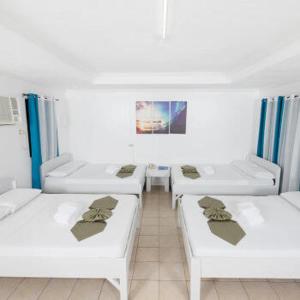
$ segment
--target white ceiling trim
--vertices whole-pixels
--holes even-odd
[[[94,79],[93,84],[96,85],[121,85],[119,84],[132,85],[185,85],[189,84],[191,85],[230,84],[231,80],[224,73],[214,72],[182,72],[174,73],[103,73]]]
[[[287,60],[295,57],[300,55],[300,42],[297,41],[274,53],[258,62],[243,69],[237,72],[232,73],[231,76],[232,82],[238,82],[253,75],[254,75],[283,62]]]

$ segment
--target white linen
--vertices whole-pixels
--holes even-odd
[[[282,197],[295,206],[300,209],[300,192],[298,191],[294,191],[292,192],[286,192],[281,194],[281,198]]]
[[[77,170],[82,167],[87,163],[83,161],[72,161],[62,165],[55,169],[49,172],[46,176],[57,177],[63,177],[67,176],[71,174]]]
[[[9,207],[3,207],[5,206],[1,207],[0,205],[0,220],[1,220],[7,216],[11,213],[11,211]]]
[[[113,174],[115,175],[120,169],[121,168],[115,165],[108,165],[105,170],[106,173],[113,175]]]
[[[256,226],[261,224],[264,223],[264,219],[259,209],[251,202],[244,202],[240,203],[240,201],[237,205],[240,216],[242,218],[244,217],[247,223],[251,226]]]
[[[41,192],[41,190],[37,189],[36,189],[17,188],[19,189],[13,189],[5,193],[0,195],[0,207],[5,207],[9,209],[10,213],[13,213],[38,196]]]
[[[74,237],[70,230],[73,225],[69,226],[62,226],[53,220],[53,216],[60,204],[67,202],[82,206],[86,211],[93,201],[105,196],[99,194],[93,195],[81,194],[56,195],[42,194],[37,198],[14,214],[7,217],[0,222],[0,255],[5,257],[18,256],[70,257],[108,257],[112,258],[123,257],[126,249],[128,239],[134,216],[138,207],[138,202],[136,196],[130,195],[110,195],[119,201],[116,207],[113,211],[112,217],[107,220],[107,225],[104,231],[98,234],[79,242]]]
[[[216,256],[227,257],[294,257],[300,258],[300,212],[288,203],[280,196],[214,196],[225,204],[227,210],[232,213],[234,219],[239,223],[246,233],[246,236],[235,246],[230,244],[211,233],[207,223],[207,219],[203,214],[203,210],[199,207],[197,202],[203,196],[189,195],[184,195],[182,201],[182,206],[184,221],[186,226],[191,247],[194,255],[212,257]],[[253,203],[263,213],[265,220],[263,224],[254,227],[250,226],[236,214],[236,203],[241,203],[246,201]]]
[[[215,172],[215,170],[213,166],[204,166],[203,168],[204,172],[208,175],[213,175]]]
[[[57,210],[54,216],[54,220],[59,224],[66,225],[74,224],[79,218],[83,211],[82,210],[82,206],[78,204],[75,204],[71,202],[64,202],[58,206]]]
[[[238,168],[242,171],[251,176],[258,179],[268,179],[272,180],[276,178],[275,177],[274,174],[250,161],[246,160],[238,160],[231,162],[232,165]]]
[[[269,179],[258,179],[246,174],[231,164],[219,164],[213,166],[215,173],[209,176],[204,170],[204,165],[194,165],[200,173],[201,177],[197,179],[192,179],[184,177],[181,170],[181,165],[176,165],[172,166],[171,174],[172,180],[172,187],[173,193],[180,194],[222,194],[220,195],[229,194],[248,194],[253,195],[258,194],[273,194],[278,192],[273,180]]]
[[[146,165],[138,164],[132,176],[125,178],[120,178],[113,174],[109,174],[106,172],[107,164],[93,164],[89,163],[68,176],[64,177],[45,177],[44,191],[48,193],[113,193],[136,194],[140,194],[144,185],[145,181]],[[122,164],[115,165],[120,169]]]

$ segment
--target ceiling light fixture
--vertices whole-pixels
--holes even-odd
[[[166,38],[167,29],[167,25],[168,9],[168,0],[163,0],[163,18],[162,35],[162,39],[165,40]]]

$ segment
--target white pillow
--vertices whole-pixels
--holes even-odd
[[[275,179],[275,177],[272,173],[265,169],[259,166],[254,163],[249,161],[237,160],[238,161],[234,161],[230,164],[232,164],[247,174],[255,178],[260,179],[271,179],[271,180]]]
[[[0,207],[8,208],[10,213],[13,213],[37,197],[41,192],[41,190],[37,189],[31,189],[17,188],[0,195]]]
[[[48,173],[47,172],[47,176],[56,177],[63,177],[67,176],[71,174],[75,171],[82,167],[87,163],[83,161],[71,161],[55,169]]]
[[[281,193],[280,197],[281,196],[282,197],[300,209],[300,192],[298,191],[292,191],[294,192],[289,192]]]
[[[115,165],[108,165],[105,170],[105,172],[112,175],[116,173],[120,170],[120,167]]]

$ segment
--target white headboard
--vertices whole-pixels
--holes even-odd
[[[246,159],[256,164],[272,173],[275,177],[275,186],[277,190],[277,195],[279,192],[280,180],[281,172],[281,168],[277,165],[271,162],[257,156],[253,154],[249,154]]]
[[[4,177],[6,178],[0,178],[0,194],[2,194],[12,189],[15,189],[16,187],[16,180],[14,178],[10,178]]]
[[[43,190],[44,184],[44,180],[48,173],[53,170],[60,166],[69,162],[73,160],[73,157],[71,153],[64,153],[59,156],[51,160],[44,162],[41,166],[40,170],[41,174],[42,188]]]

